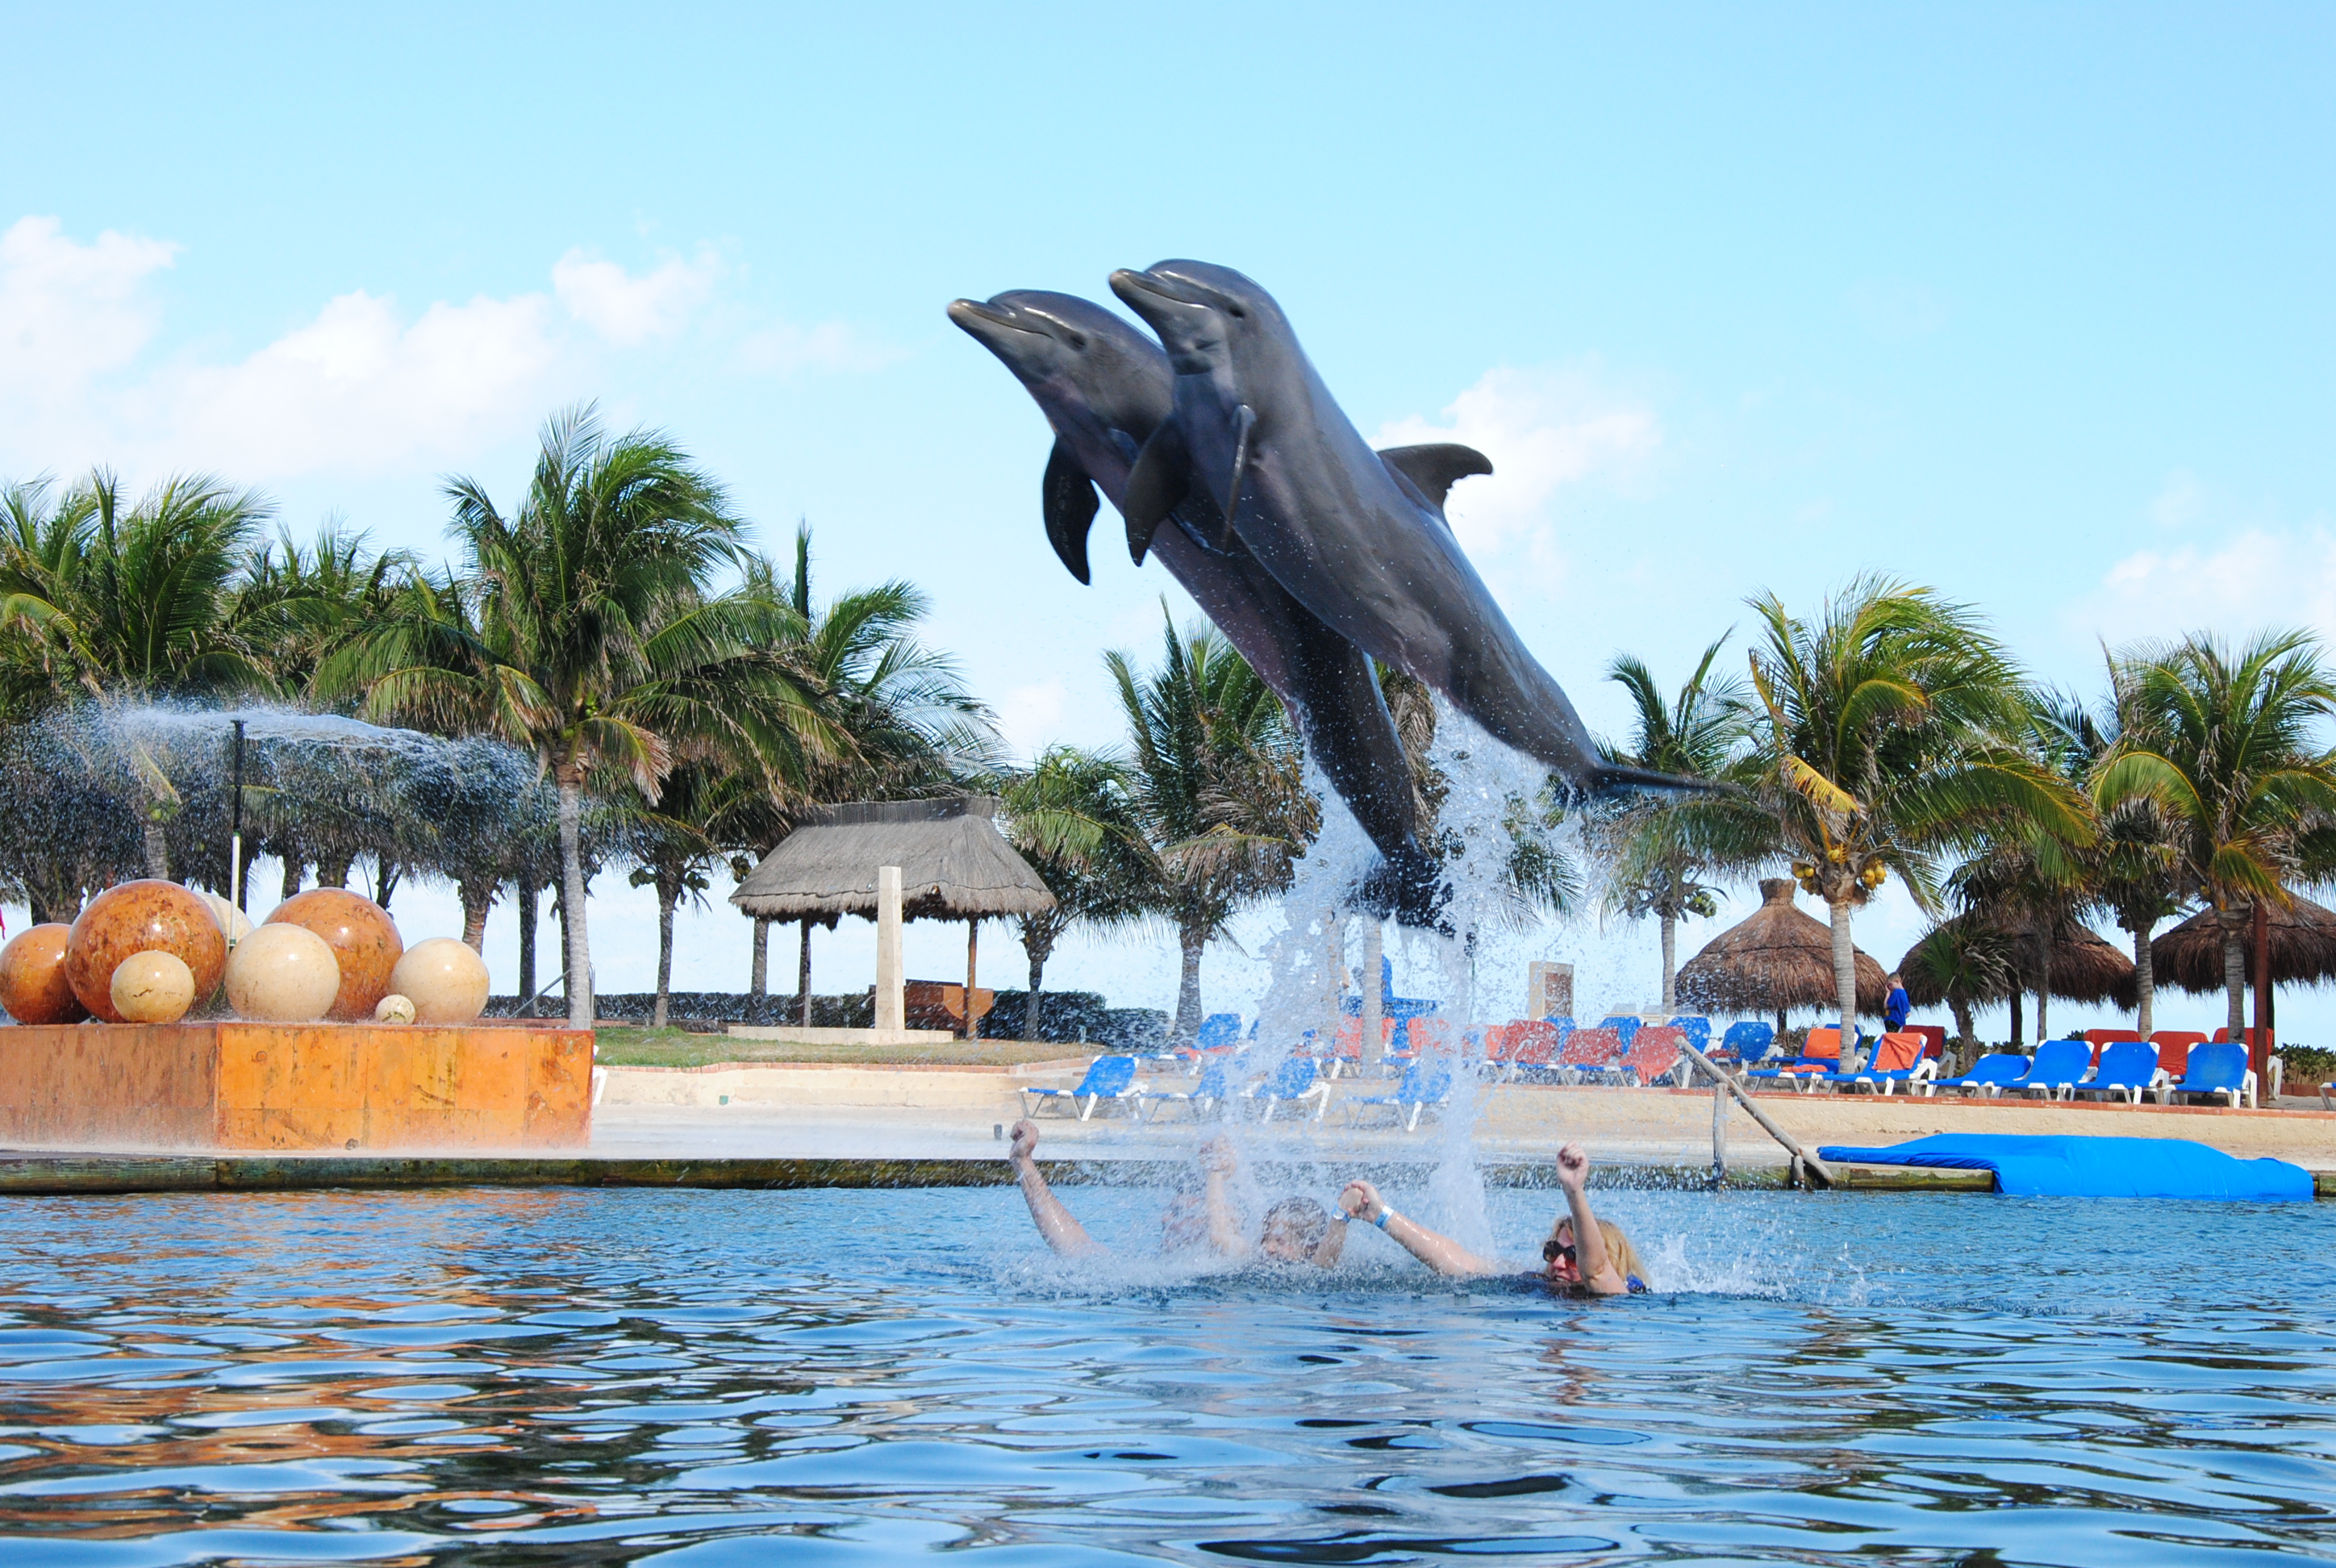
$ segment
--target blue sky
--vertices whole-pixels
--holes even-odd
[[[1894,573],[1978,604],[2046,678],[2091,687],[2101,640],[2275,623],[2336,630],[2335,14],[2321,6],[1439,7],[1185,5],[1172,8],[700,7],[680,17],[607,7],[6,7],[11,103],[0,133],[0,476],[203,467],[267,489],[299,531],[336,511],[386,544],[440,548],[439,475],[463,472],[514,494],[544,414],[579,397],[676,433],[726,479],[774,545],[807,517],[828,587],[910,574],[935,594],[934,639],[957,654],[1017,745],[1113,737],[1098,653],[1153,641],[1166,575],[1100,551],[1092,589],[1053,562],[1035,513],[1046,433],[1029,400],[940,311],[952,296],[1042,286],[1105,297],[1107,271],[1182,254],[1238,265],[1276,291],[1356,424],[1373,436],[1450,432],[1487,450],[1500,472],[1455,492],[1454,521],[1519,628],[1597,726],[1622,719],[1601,666],[1628,648],[1672,682],[1759,589],[1805,606],[1861,569]],[[1165,955],[1118,945],[1068,955],[1063,978],[1162,1000],[1173,978]],[[683,974],[735,984],[744,925],[725,914],[690,923]],[[1651,976],[1650,932],[1552,934],[1554,950],[1611,943],[1618,993]],[[615,979],[645,979],[639,911],[605,877]],[[1871,949],[1891,959],[1917,926],[1897,905],[1876,910]],[[830,976],[861,962],[844,933]]]

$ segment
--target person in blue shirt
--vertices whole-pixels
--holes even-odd
[[[1905,1028],[1911,1011],[1911,1002],[1899,974],[1894,972],[1887,976],[1886,982],[1889,989],[1883,1010],[1886,1028],[1893,1032],[1902,1031]]]

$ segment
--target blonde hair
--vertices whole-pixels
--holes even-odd
[[[1601,1218],[1595,1220],[1603,1239],[1609,1261],[1627,1285],[1633,1278],[1651,1291],[1653,1286],[1650,1272],[1623,1230],[1613,1222]],[[1553,1242],[1561,1231],[1572,1230],[1572,1224],[1571,1214],[1561,1214],[1552,1226],[1549,1238]]]

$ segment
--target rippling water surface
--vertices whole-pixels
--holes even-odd
[[[1604,1193],[1648,1255],[1662,1294],[1599,1304],[1430,1281],[1377,1235],[1358,1235],[1345,1266],[1192,1280],[1141,1258],[1159,1194],[1075,1188],[1066,1198],[1128,1257],[1103,1270],[1062,1267],[1042,1251],[1012,1189],[889,1193],[472,1192],[0,1200],[0,1563],[98,1567],[213,1561],[892,1563],[942,1551],[969,1563],[1737,1561],[2125,1564],[2336,1557],[2336,1209],[1905,1196]],[[1494,1193],[1490,1222],[1521,1257],[1547,1225],[1549,1193]]]

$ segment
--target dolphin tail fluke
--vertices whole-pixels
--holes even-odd
[[[1158,528],[1185,499],[1191,488],[1191,461],[1179,428],[1173,420],[1163,423],[1143,446],[1130,472],[1123,500],[1122,508],[1132,560],[1141,565]]]
[[[1739,787],[1712,781],[1690,779],[1631,766],[1601,764],[1590,769],[1582,783],[1587,794],[1597,797],[1632,793],[1673,795],[1709,795],[1743,794]]]
[[[1100,504],[1091,476],[1059,441],[1053,448],[1042,481],[1044,519],[1049,543],[1071,574],[1084,585],[1091,581],[1086,540]]]

